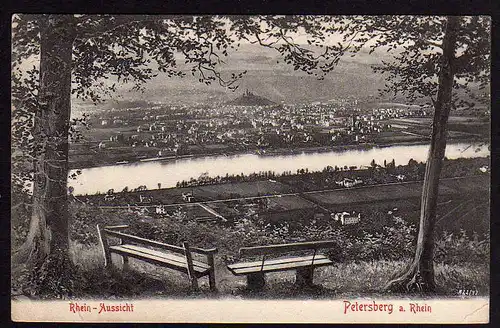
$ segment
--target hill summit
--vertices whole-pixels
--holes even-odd
[[[264,97],[258,96],[247,90],[244,94],[237,98],[233,100],[227,102],[226,104],[230,105],[243,106],[260,106],[275,105],[276,103]]]

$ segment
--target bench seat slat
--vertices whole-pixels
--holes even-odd
[[[270,264],[275,264],[288,263],[293,262],[308,261],[312,262],[313,254],[309,256],[299,257],[292,257],[277,259],[270,259],[265,261],[263,265]],[[253,261],[251,262],[241,262],[228,265],[228,268],[231,270],[243,268],[254,267],[261,267],[263,261]],[[321,259],[327,259],[327,257],[321,254],[317,254],[314,259],[314,262]]]
[[[119,245],[117,246],[111,246],[110,251],[118,254],[132,257],[149,262],[154,264],[158,264],[187,273],[187,264],[184,258],[177,256],[153,251],[147,248],[137,247],[142,249],[140,250],[127,247],[133,245]],[[201,267],[197,265],[192,266],[197,274],[204,274],[210,270],[205,267]]]
[[[251,266],[232,268],[228,266],[229,270],[236,275],[245,275],[250,273],[261,272],[269,272],[278,271],[291,270],[303,267],[311,266],[312,261],[312,257],[306,260],[299,258],[295,261],[273,263],[273,261],[265,261],[262,270],[260,265],[258,266],[253,265]],[[327,258],[322,258],[320,259],[315,259],[313,266],[316,267],[330,265],[334,263]]]

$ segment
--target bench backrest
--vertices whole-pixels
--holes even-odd
[[[262,246],[240,248],[239,252],[241,257],[243,256],[264,255],[279,254],[297,251],[308,250],[316,250],[321,249],[332,248],[338,245],[338,243],[331,240],[321,241],[303,242],[283,244]]]
[[[122,230],[128,228],[128,225],[120,225],[118,226],[106,226],[103,228],[98,228],[101,234],[103,234],[121,239],[123,243],[129,242],[158,248],[172,252],[181,254],[185,254],[185,247],[177,246],[155,241],[140,237],[117,231],[118,230]],[[217,252],[217,248],[207,249],[200,248],[194,247],[189,247],[189,251],[200,254],[207,255],[212,254]]]
[[[120,238],[124,244],[127,243],[131,243],[154,247],[176,253],[184,254],[184,248],[179,246],[171,245],[155,241],[132,235],[121,232],[115,231],[106,228],[102,230],[107,236],[111,236],[113,237]]]

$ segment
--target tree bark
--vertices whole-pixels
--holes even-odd
[[[445,153],[447,133],[447,123],[451,107],[452,93],[454,77],[453,64],[455,57],[456,45],[459,23],[459,18],[451,15],[447,20],[443,42],[443,52],[440,66],[437,97],[434,103],[435,111],[433,121],[433,125],[430,148],[428,154],[421,200],[421,210],[418,236],[415,256],[408,268],[401,276],[391,281],[386,285],[386,289],[399,292],[416,291],[430,293],[434,292],[436,287],[434,273],[434,232],[439,184],[439,178]]]
[[[72,46],[74,38],[74,33],[72,27],[72,15],[47,15],[40,18],[40,66],[39,89],[39,108],[35,114],[34,133],[34,142],[36,149],[34,167],[33,208],[27,240],[18,251],[13,254],[13,265],[25,263],[32,273],[32,280],[36,290],[31,293],[43,292],[49,285],[54,286],[58,283],[52,280],[63,276],[61,270],[65,270],[69,264],[68,208],[67,175],[68,171],[68,133],[71,103],[71,78]]]

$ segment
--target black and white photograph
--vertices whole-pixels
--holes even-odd
[[[490,285],[491,55],[491,20],[490,16],[344,15],[18,14],[11,16],[11,317],[13,321],[104,322],[186,322],[433,323],[487,323],[489,319]]]

